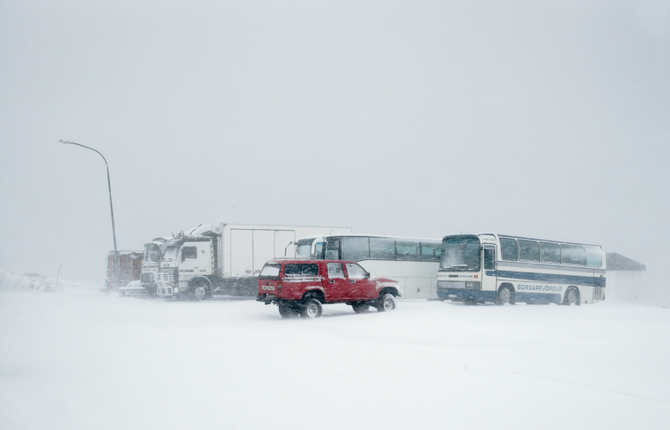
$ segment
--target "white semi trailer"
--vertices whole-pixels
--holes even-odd
[[[157,295],[164,297],[193,298],[200,301],[215,295],[256,296],[258,275],[266,261],[276,258],[295,256],[295,244],[298,239],[307,236],[351,233],[351,228],[330,227],[258,225],[228,224],[223,223],[214,225],[202,225],[185,234],[178,235],[166,248],[161,260],[159,273],[156,275]]]

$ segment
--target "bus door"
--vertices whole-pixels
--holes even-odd
[[[482,265],[483,269],[481,283],[482,291],[497,291],[497,281],[496,258],[496,247],[491,245],[484,245],[482,252]]]

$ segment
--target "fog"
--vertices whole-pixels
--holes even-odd
[[[209,222],[346,226],[357,232],[440,238],[453,233],[488,232],[597,244],[647,265],[648,287],[667,295],[662,274],[668,259],[670,196],[670,3],[663,1],[437,2],[322,2],[124,1],[107,3],[66,0],[60,2],[0,0],[0,128],[3,149],[0,164],[0,268],[55,277],[88,282],[101,282],[105,275],[105,256],[113,247],[105,165],[94,152],[57,142],[66,139],[98,149],[109,162],[119,249],[140,249],[146,241]]]

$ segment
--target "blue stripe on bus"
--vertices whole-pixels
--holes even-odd
[[[438,287],[437,292],[438,298],[445,300],[471,300],[481,302],[494,302],[497,297],[497,291],[487,291],[456,289],[439,289]],[[514,292],[515,302],[537,304],[545,304],[554,303],[559,304],[563,301],[561,294],[553,293],[534,293]]]
[[[605,277],[596,277],[558,274],[541,273],[510,271],[486,271],[486,276],[495,276],[505,278],[518,279],[532,281],[548,282],[552,283],[567,284],[581,285],[597,287],[605,287]]]

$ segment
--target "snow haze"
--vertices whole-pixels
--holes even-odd
[[[202,429],[311,429],[417,428],[436,429],[534,429],[538,428],[577,429],[665,429],[670,418],[667,358],[670,354],[670,310],[657,307],[603,303],[573,307],[555,306],[466,306],[449,302],[401,301],[393,312],[357,314],[347,305],[326,305],[320,320],[281,319],[276,307],[248,300],[200,302],[180,302],[124,298],[92,289],[67,287],[62,292],[47,294],[0,294],[0,313],[3,317],[0,341],[0,427],[10,429],[178,429],[186,427]]]
[[[138,249],[149,240],[202,224],[216,222],[348,226],[356,232],[437,238],[460,232],[489,232],[598,244],[647,265],[649,283],[657,286],[670,253],[659,244],[668,240],[670,128],[670,8],[665,1],[525,2],[304,2],[122,1],[104,4],[69,1],[0,2],[0,128],[3,137],[1,162],[0,267],[17,272],[37,272],[54,278],[60,263],[64,279],[102,282],[105,255],[113,246],[104,162],[92,151],[58,142],[61,138],[96,148],[109,160],[119,249]]]
[[[358,315],[343,305],[324,306],[324,317],[317,321],[281,320],[275,308],[246,300],[198,303],[127,299],[97,291],[105,277],[105,258],[113,245],[105,164],[97,153],[58,141],[73,141],[99,150],[109,162],[118,249],[140,249],[148,241],[203,224],[221,223],[350,226],[356,233],[438,238],[449,234],[487,232],[600,245],[643,264],[647,302],[670,304],[667,270],[670,236],[670,4],[666,0],[522,1],[369,1],[319,2],[120,0],[113,2],[0,0],[0,272],[31,275],[21,286],[57,278],[82,285],[54,293],[0,293],[0,429],[223,428],[523,428],[666,428],[670,418],[668,308],[604,302],[586,306],[464,306],[443,302],[400,301],[396,312]]]

